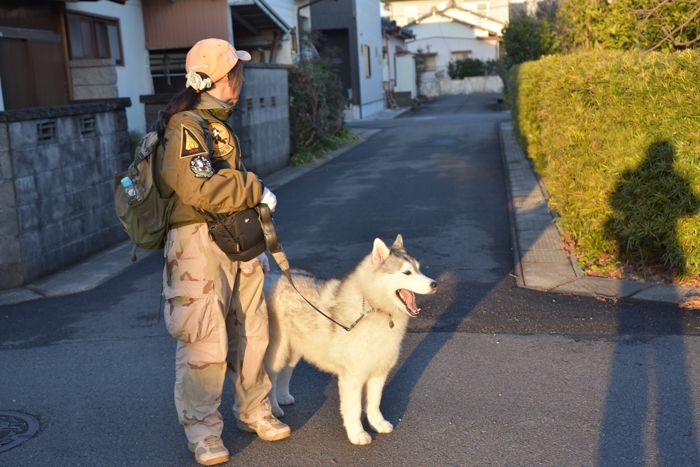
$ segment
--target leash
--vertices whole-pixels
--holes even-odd
[[[260,216],[260,220],[263,230],[268,250],[275,260],[296,292],[303,298],[306,303],[323,316],[348,332],[349,332],[368,314],[364,312],[364,305],[363,312],[359,318],[348,327],[340,323],[324,313],[303,296],[294,283],[291,276],[289,264],[286,255],[283,250],[277,236],[272,217],[268,205],[264,204],[256,206]]]

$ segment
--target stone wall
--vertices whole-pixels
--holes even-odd
[[[244,84],[237,106],[228,121],[238,136],[241,144],[243,162],[247,169],[262,177],[287,166],[290,158],[290,132],[287,69],[286,65],[255,63],[244,63]],[[140,101],[145,104],[146,120],[150,129],[157,117],[158,111],[163,109],[174,94],[156,94],[158,95],[141,96]]]
[[[114,59],[90,59],[86,60],[70,60],[71,78],[73,87],[74,101],[101,99],[110,99],[118,97],[117,78],[117,74]]]
[[[85,258],[127,238],[114,210],[113,193],[113,174],[125,170],[131,161],[126,109],[132,103],[127,99],[0,112],[0,245],[0,290],[21,286]]]
[[[448,95],[460,95],[476,93],[499,93],[503,91],[503,82],[499,76],[480,76],[478,77],[470,77],[459,80],[447,80],[425,81],[421,82],[420,90],[420,94],[427,97],[434,97]]]

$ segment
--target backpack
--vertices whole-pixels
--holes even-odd
[[[152,131],[145,135],[137,146],[132,163],[126,172],[114,175],[114,195],[116,212],[130,239],[134,245],[147,250],[158,250],[164,247],[168,231],[170,214],[172,213],[174,198],[162,198],[155,181],[158,177],[157,170],[157,158],[153,156],[163,148],[156,131]],[[136,181],[144,188],[145,197],[141,202],[128,204],[125,191],[121,183],[122,178],[128,177]],[[197,112],[189,111],[188,113],[194,116],[202,127],[210,154],[212,150],[212,142],[207,125]],[[131,260],[135,260],[135,248]]]

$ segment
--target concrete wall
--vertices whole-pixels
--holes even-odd
[[[128,99],[116,99],[106,102],[25,109],[0,113],[0,245],[0,290],[21,286],[103,250],[127,237],[115,214],[112,194],[113,174],[126,169],[130,161],[129,135],[125,108],[131,104]]]
[[[287,166],[290,158],[290,132],[288,82],[288,68],[284,65],[253,63],[245,63],[244,83],[238,105],[232,115],[230,121],[241,142],[242,160],[247,169],[262,177]]]
[[[421,83],[421,95],[429,97],[434,97],[448,95],[459,95],[477,93],[499,93],[503,91],[503,82],[499,76],[485,76],[483,77],[471,77],[458,80],[425,81]]]
[[[241,141],[242,159],[247,169],[257,174],[261,178],[288,165],[290,156],[290,132],[288,82],[288,68],[284,65],[246,62],[244,70],[244,83],[239,101],[229,121]],[[174,94],[141,96],[141,102],[145,104],[146,119],[150,125],[156,120],[158,111],[163,109]]]
[[[117,78],[116,66],[113,59],[96,59],[92,60],[70,60],[71,79],[73,87],[74,100],[109,99],[118,97]]]
[[[123,50],[124,66],[116,66],[118,97],[129,97],[134,105],[126,110],[129,130],[144,132],[146,128],[143,105],[139,103],[139,95],[153,94],[153,86],[150,71],[148,52],[145,48],[145,38],[142,8],[142,0],[128,0],[124,5],[106,0],[98,1],[83,1],[66,3],[66,10],[118,18],[121,32],[121,39]]]

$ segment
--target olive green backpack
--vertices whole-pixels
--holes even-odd
[[[157,250],[163,248],[166,240],[170,217],[173,207],[173,198],[162,198],[155,181],[158,177],[157,170],[157,159],[156,154],[164,149],[157,136],[157,132],[153,131],[145,135],[137,146],[133,161],[126,172],[114,175],[114,195],[116,212],[130,239],[135,246],[132,255],[132,260],[135,260],[135,250],[136,246],[148,250]],[[145,189],[145,196],[143,200],[129,204],[126,198],[125,191],[121,183],[122,178],[127,177],[137,181]],[[206,123],[197,112],[187,112],[194,116],[198,121],[203,130],[209,151],[212,152],[212,141]]]

